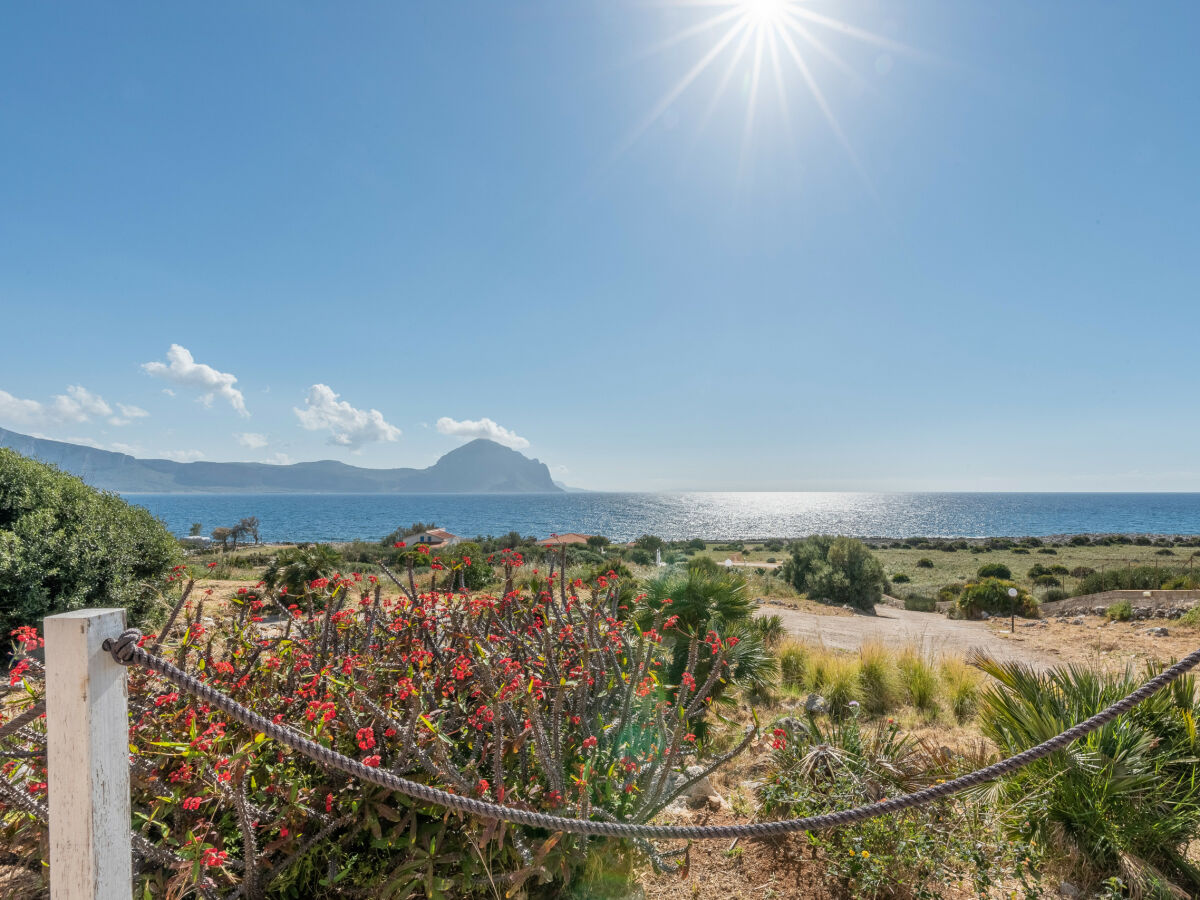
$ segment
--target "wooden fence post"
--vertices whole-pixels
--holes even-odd
[[[132,870],[127,686],[125,669],[101,648],[105,638],[117,638],[125,627],[124,609],[87,609],[49,617],[44,620],[46,680],[51,899],[56,900],[131,900]]]

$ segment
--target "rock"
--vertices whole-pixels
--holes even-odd
[[[827,705],[826,699],[815,693],[810,693],[805,702],[805,711],[811,714],[817,714],[825,712]]]
[[[724,800],[715,789],[706,775],[686,789],[671,805],[677,809],[679,804],[692,809],[698,809],[706,806],[719,810],[724,804]],[[689,766],[685,772],[675,776],[675,788],[704,771],[703,767],[697,766]]]
[[[1095,607],[1092,609],[1092,613],[1097,616],[1105,616],[1108,610],[1104,607]]]
[[[1145,630],[1147,631],[1143,632],[1147,635],[1157,637],[1165,637],[1169,636],[1168,628],[1163,627],[1156,627]]]
[[[1071,620],[1070,624],[1077,626],[1085,625],[1085,620],[1083,616],[1077,616]]]
[[[987,620],[991,618],[990,614],[985,611],[981,611],[980,616],[981,620]]]
[[[1079,898],[1083,896],[1081,890],[1069,882],[1063,881],[1059,887],[1059,893],[1061,897],[1068,898]]]

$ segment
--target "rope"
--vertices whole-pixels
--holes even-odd
[[[45,702],[39,702],[0,727],[0,741],[16,733],[25,726],[33,722],[46,712]]]
[[[998,762],[952,780],[902,796],[851,809],[801,818],[759,823],[706,826],[658,826],[568,818],[514,808],[446,792],[364,764],[314,742],[246,708],[233,699],[138,646],[142,634],[131,628],[115,640],[107,639],[103,645],[118,663],[126,666],[141,665],[249,727],[323,765],[359,779],[424,802],[474,816],[560,832],[622,838],[678,839],[761,838],[803,831],[815,831],[845,826],[880,816],[920,807],[1008,775],[1063,748],[1114,720],[1200,664],[1200,648],[1183,658],[1116,703],[1047,741]]]

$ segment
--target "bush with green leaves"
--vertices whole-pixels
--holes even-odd
[[[1122,600],[1109,605],[1104,613],[1109,620],[1116,621],[1131,621],[1133,614],[1132,604],[1127,600]]]
[[[1123,568],[1117,567],[1091,573],[1082,578],[1075,592],[1077,596],[1116,590],[1155,590],[1163,588],[1168,582],[1180,585],[1177,589],[1193,589],[1200,585],[1200,572],[1193,572],[1183,569],[1149,566],[1132,566]]]
[[[15,627],[38,624],[47,615],[88,607],[125,607],[132,622],[140,622],[151,609],[154,590],[160,579],[182,556],[178,543],[162,523],[143,508],[129,505],[116,495],[91,488],[80,479],[5,448],[0,448],[0,634],[5,640]]]
[[[302,595],[311,583],[319,579],[332,577],[343,563],[342,555],[330,545],[313,543],[284,548],[272,560],[263,577],[263,581],[268,590],[281,591],[294,595]]]
[[[1200,829],[1200,739],[1196,724],[1200,717],[1193,677],[1187,676],[1155,694],[1128,713],[1063,750],[1026,767],[996,785],[1009,834],[1024,840],[1031,838],[1060,855],[1074,883],[1088,891],[1105,879],[1119,875],[1133,896],[1162,898],[1200,895],[1200,870],[1186,853]],[[980,721],[984,734],[1007,756],[1045,741],[1126,696],[1157,670],[1148,666],[1145,675],[1103,673],[1077,666],[1040,671],[1026,665],[983,659],[978,664],[996,683],[980,696]]]
[[[935,567],[934,563],[930,558],[921,557],[915,564],[917,568],[924,568],[931,569]]]
[[[904,607],[906,610],[923,612],[932,612],[936,611],[937,600],[935,598],[915,593],[910,593],[905,596],[904,601]]]
[[[1037,858],[1028,845],[1004,842],[988,821],[974,814],[971,802],[953,799],[899,814],[872,819],[860,824],[808,834],[813,851],[822,850],[824,874],[832,896],[863,898],[940,898],[948,881],[963,877],[979,896],[988,896],[1004,876],[1015,877],[1033,890],[1037,879],[1025,861]],[[853,713],[839,720],[810,715],[777,721],[771,731],[773,750],[769,774],[759,791],[762,814],[775,817],[797,817],[840,811],[903,794],[955,776],[973,763],[902,733],[893,721],[864,726]]]
[[[882,565],[863,542],[852,538],[818,535],[793,544],[790,557],[782,567],[782,577],[799,591],[806,592],[811,599],[841,604],[848,604],[862,610],[872,610],[881,599],[888,584]]]
[[[1012,580],[1012,573],[1009,567],[1000,563],[988,563],[978,569],[977,576],[980,578],[994,578],[1008,580]]]
[[[1039,603],[1030,592],[1011,581],[995,578],[984,578],[978,581],[966,584],[956,598],[952,610],[958,617],[970,619],[977,618],[985,612],[991,615],[1009,615],[1011,609],[1018,616],[1036,619],[1039,615]],[[1009,589],[1017,589],[1017,598],[1010,597]]]
[[[672,656],[666,678],[676,685],[687,665],[692,641],[712,636],[729,642],[729,677],[712,688],[713,700],[723,699],[730,681],[758,690],[767,690],[776,673],[776,663],[752,620],[755,606],[748,594],[746,580],[741,573],[725,569],[709,557],[694,557],[682,571],[672,571],[648,583],[642,601],[635,613],[635,620],[643,629],[659,618],[664,622],[659,630]],[[703,662],[695,673],[698,680],[708,676]],[[697,728],[704,728],[704,722],[697,722]]]

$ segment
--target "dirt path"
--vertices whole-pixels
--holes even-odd
[[[982,650],[999,659],[1012,659],[1042,666],[1048,662],[1045,653],[1017,645],[991,631],[985,622],[951,620],[941,615],[909,611],[881,605],[876,608],[876,615],[826,616],[775,606],[762,606],[759,615],[776,614],[781,617],[789,633],[803,640],[815,642],[837,649],[856,650],[865,642],[876,640],[893,647],[916,645],[929,653],[947,653],[964,656],[974,649]]]

